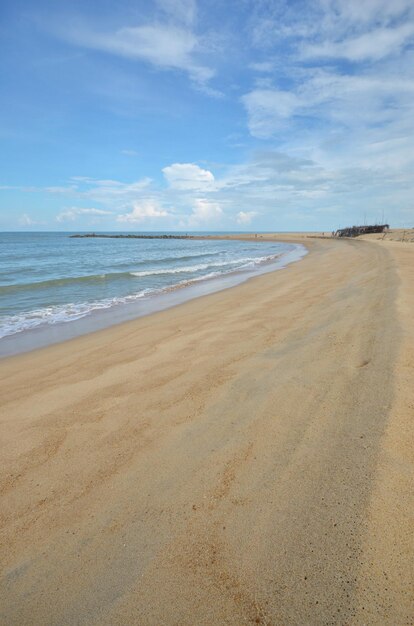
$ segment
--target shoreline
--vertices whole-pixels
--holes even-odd
[[[147,296],[134,302],[126,302],[105,308],[92,310],[87,314],[73,320],[50,324],[46,323],[32,329],[27,329],[0,338],[0,360],[66,341],[95,332],[167,309],[183,304],[190,300],[230,288],[268,272],[282,270],[291,263],[299,261],[307,254],[308,248],[301,242],[291,242],[289,238],[281,243],[293,243],[297,248],[282,254],[273,260],[261,264],[252,271],[232,271],[213,278],[198,280],[184,284],[178,284]],[[250,235],[243,237],[229,235],[227,236],[209,236],[192,238],[217,240],[224,239],[258,241],[254,236]],[[271,236],[267,239],[262,237],[259,241],[278,243],[278,240]]]
[[[291,623],[408,624],[413,621],[412,516],[414,369],[414,247],[396,242],[310,240],[310,253],[300,262],[177,307],[62,343],[0,361],[1,498],[4,578],[0,584],[2,619],[8,624],[194,624]]]

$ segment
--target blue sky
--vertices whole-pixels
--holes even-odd
[[[385,219],[393,226],[414,226],[414,5],[413,0],[371,0],[265,1],[171,0],[141,1],[73,0],[69,3],[20,0],[4,1],[0,9],[0,142],[0,230],[328,230],[355,223]]]

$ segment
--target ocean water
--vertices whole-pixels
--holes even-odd
[[[238,275],[238,282],[276,262],[280,265],[302,255],[299,247],[292,244],[257,241],[251,242],[241,241],[182,239],[132,239],[70,238],[70,233],[0,233],[0,339],[14,336],[36,329],[42,329],[69,324],[82,318],[90,317],[102,310],[116,314],[127,305],[139,302],[144,313],[143,303],[153,302],[157,296],[199,284],[213,281],[217,284],[219,278]],[[110,316],[105,318],[110,324]]]

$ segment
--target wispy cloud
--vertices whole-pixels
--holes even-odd
[[[108,216],[113,214],[113,212],[101,209],[93,208],[89,208],[71,207],[59,213],[56,217],[56,221],[60,222],[69,221],[73,221],[79,217],[84,215],[91,216]]]
[[[158,22],[126,26],[112,30],[98,30],[86,23],[78,21],[68,28],[58,27],[54,29],[56,34],[75,45],[85,48],[99,51],[133,60],[147,63],[161,70],[176,70],[185,72],[198,87],[207,87],[207,83],[215,74],[215,70],[199,60],[205,48],[205,39],[201,39],[192,29],[190,25],[192,18],[188,20],[181,19],[187,3],[164,2],[165,8],[169,5],[174,14],[181,16],[177,23],[165,22]]]
[[[36,220],[34,220],[31,216],[26,213],[25,213],[20,216],[20,217],[18,221],[19,225],[25,227],[31,227],[39,224],[41,223]]]
[[[242,97],[242,101],[246,108],[249,118],[249,128],[252,135],[261,138],[270,136],[278,131],[285,121],[289,119],[301,106],[301,100],[294,92],[269,89],[255,89]]]
[[[195,21],[197,13],[197,6],[195,0],[156,0],[159,7],[167,16],[175,22],[184,24],[190,27]]]
[[[398,54],[403,46],[413,40],[414,36],[414,23],[405,23],[396,28],[391,27],[385,28],[378,28],[355,37],[346,38],[340,41],[327,41],[317,44],[305,45],[302,51],[303,57],[314,58],[341,58],[357,62],[367,60],[378,60],[386,57],[392,54]]]
[[[377,74],[372,72],[357,75],[346,75],[330,71],[318,70],[293,87],[292,91],[281,91],[277,89],[254,89],[242,98],[249,117],[249,128],[252,135],[261,138],[271,137],[285,128],[292,128],[292,123],[306,117],[321,120],[326,124],[341,123],[348,127],[388,123],[409,113],[413,107],[411,103],[414,90],[414,80],[401,79],[398,75],[390,76]]]
[[[132,201],[151,185],[151,180],[148,176],[131,183],[126,183],[115,180],[92,180],[88,183],[86,188],[79,189],[78,193],[82,196],[111,207],[122,202],[127,203]]]
[[[147,177],[131,182],[126,182],[109,179],[97,179],[81,176],[75,176],[71,178],[71,184],[64,186],[54,186],[42,188],[26,188],[25,191],[36,192],[44,191],[49,194],[56,195],[64,195],[77,198],[81,198],[100,203],[111,209],[120,205],[130,203],[140,196],[142,191],[148,188],[151,184],[151,179]]]
[[[139,153],[135,150],[129,149],[123,149],[122,151],[121,149],[121,154],[122,154],[126,156],[133,157],[138,156]]]

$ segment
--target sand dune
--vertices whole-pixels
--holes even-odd
[[[149,624],[209,625],[214,624],[357,624],[406,625],[414,623],[412,514],[413,510],[414,329],[414,246],[388,241],[343,241],[304,238],[311,252],[303,261],[235,287],[111,329],[0,362],[2,565],[0,622],[6,624]]]

